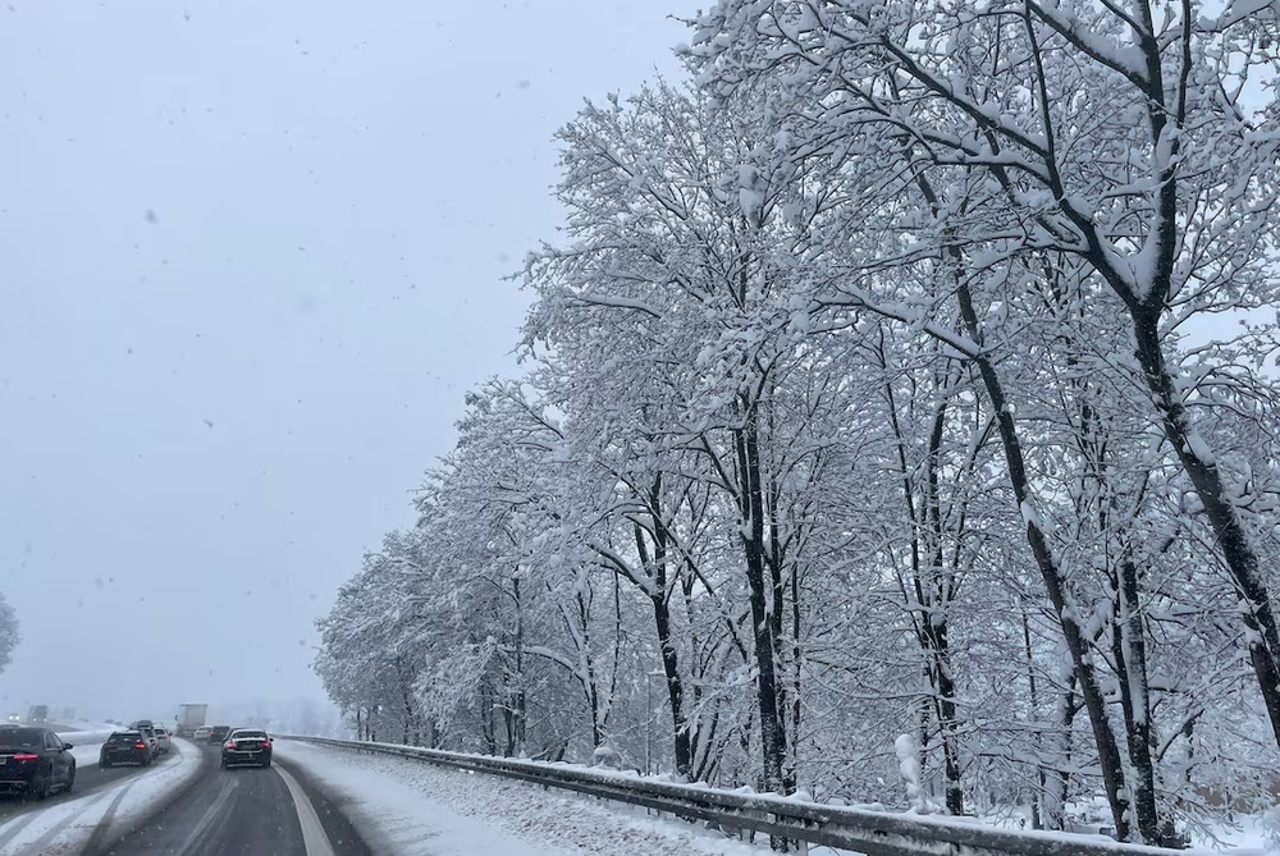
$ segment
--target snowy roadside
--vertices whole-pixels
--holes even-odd
[[[595,854],[614,856],[757,856],[769,852],[766,845],[756,848],[680,821],[656,818],[638,807],[600,801],[563,791],[545,790],[535,785],[393,757],[360,754],[280,739],[276,744],[276,757],[311,778],[340,801],[354,825],[375,849],[402,856],[580,856]]]
[[[100,723],[76,723],[77,730],[57,732],[64,742],[72,744],[71,753],[76,760],[78,767],[97,762],[101,746],[114,730],[112,725]]]
[[[128,826],[144,818],[165,794],[177,789],[195,777],[200,768],[201,755],[198,747],[186,741],[175,741],[179,749],[169,762],[121,782],[116,786],[102,789],[81,797],[57,798],[39,810],[20,814],[0,825],[0,856],[69,856],[80,851],[95,836],[103,842],[125,831]]]

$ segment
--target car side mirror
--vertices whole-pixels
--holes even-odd
[[[73,748],[73,744],[68,743],[64,743],[62,747],[64,751],[65,750],[71,749]]]

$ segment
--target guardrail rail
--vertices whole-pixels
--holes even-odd
[[[806,844],[827,846],[872,856],[1122,856],[1173,856],[1211,856],[1208,850],[1174,850],[1093,839],[1064,833],[1004,830],[970,822],[840,806],[832,806],[774,795],[717,789],[701,785],[662,782],[622,773],[557,763],[528,761],[385,743],[279,734],[280,738],[347,750],[409,758],[438,765],[521,780],[666,812],[691,820],[707,821],[727,830],[749,830]]]

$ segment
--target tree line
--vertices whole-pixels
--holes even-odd
[[[560,131],[562,235],[529,256],[520,278],[534,298],[519,342],[528,370],[471,392],[454,449],[426,474],[412,530],[390,533],[320,621],[319,675],[364,737],[535,758],[583,760],[606,755],[686,779],[960,814],[1026,805],[1033,826],[1062,829],[1071,804],[1100,795],[1120,839],[1165,843],[1174,825],[1267,800],[1280,746],[1280,636],[1273,599],[1280,543],[1276,308],[1277,8],[1265,3],[1213,13],[1194,2],[723,0],[691,25],[685,76],[587,106]]]

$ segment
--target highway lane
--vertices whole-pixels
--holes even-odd
[[[268,769],[248,768],[218,769],[218,746],[204,747],[205,764],[200,776],[169,803],[127,836],[104,847],[90,844],[83,856],[199,856],[203,854],[227,854],[231,856],[373,856],[373,851],[363,842],[339,807],[295,766],[277,763]]]
[[[78,763],[76,776],[71,794],[60,792],[54,794],[44,801],[33,801],[20,796],[0,796],[0,823],[27,812],[38,811],[47,806],[66,799],[78,797],[118,784],[167,762],[171,756],[162,755],[156,759],[151,767],[145,768],[133,766],[118,766],[103,770],[95,763],[86,763],[82,760]]]

